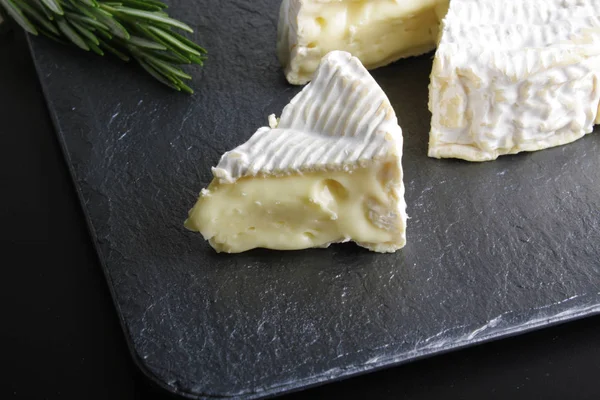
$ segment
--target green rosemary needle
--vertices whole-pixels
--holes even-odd
[[[153,77],[162,83],[176,90],[193,94],[193,90],[183,82],[192,78],[178,66],[186,64],[196,64],[202,66],[206,56],[206,50],[186,37],[176,32],[175,29],[190,33],[194,32],[189,26],[182,22],[172,18],[163,10],[168,7],[158,0],[122,0],[117,2],[97,0],[0,0],[0,7],[25,30],[34,35],[41,34],[60,42],[73,44],[86,51],[92,51],[100,55],[110,52],[127,62],[133,58]]]

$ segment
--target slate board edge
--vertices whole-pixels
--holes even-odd
[[[41,78],[34,47],[31,36],[26,34],[27,44],[34,63],[44,98],[72,181],[85,217],[87,226],[110,292],[126,342],[134,363],[148,380],[172,394],[191,399],[210,399],[221,398],[254,399],[270,397],[303,390],[331,382],[343,380],[384,369],[477,345],[519,335],[590,316],[595,315],[600,315],[600,305],[584,307],[573,313],[568,314],[560,313],[553,317],[543,318],[500,332],[493,332],[475,339],[468,340],[463,343],[456,343],[441,347],[426,349],[400,357],[393,357],[382,359],[372,363],[357,365],[341,371],[327,371],[321,374],[312,376],[300,381],[287,382],[261,390],[250,391],[240,394],[218,394],[192,393],[180,390],[177,386],[170,385],[161,377],[153,373],[137,352],[123,318],[112,283],[112,279],[105,264],[104,256],[99,246],[95,228],[86,207],[70,158],[58,118],[53,108],[49,106],[46,86]]]
[[[404,357],[386,359],[376,363],[357,366],[353,369],[329,379],[325,378],[321,375],[314,376],[309,379],[271,388],[259,394],[239,397],[233,396],[227,397],[244,400],[251,400],[292,393],[355,377],[402,365],[480,345],[533,332],[585,318],[600,315],[600,305],[588,307],[567,317],[550,318],[540,320],[524,328],[520,326],[502,333],[483,336],[479,339],[473,339],[462,344],[433,349]],[[173,392],[191,399],[214,399],[220,397],[196,397],[187,393]]]
[[[173,394],[179,394],[177,390],[152,373],[146,366],[138,355],[132,341],[121,312],[120,307],[116,300],[116,295],[112,283],[112,279],[105,264],[105,260],[102,252],[99,246],[95,229],[86,207],[83,195],[77,182],[75,173],[60,126],[59,120],[53,108],[49,106],[47,89],[45,84],[41,77],[31,34],[25,33],[27,43],[33,62],[47,107],[54,129],[59,144],[75,191],[77,195],[94,248],[98,256],[98,259],[110,293],[112,303],[117,312],[118,321],[125,338],[126,344],[134,363],[143,374],[155,384]]]

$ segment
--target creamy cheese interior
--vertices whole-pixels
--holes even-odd
[[[266,248],[280,250],[294,250],[315,247],[325,247],[332,243],[354,240],[360,245],[376,251],[393,251],[405,244],[404,223],[400,215],[393,212],[403,197],[392,184],[401,181],[398,167],[391,161],[351,171],[317,172],[278,177],[262,177],[242,178],[233,183],[220,183],[216,179],[202,194],[185,223],[187,228],[201,233],[218,252],[238,253],[255,248]]]
[[[322,56],[333,50],[344,50],[359,58],[367,70],[383,66],[401,58],[425,53],[435,48],[439,28],[439,22],[447,10],[448,0],[416,0],[338,1],[323,2],[317,1],[305,1],[300,5],[293,6],[299,1],[290,0],[279,28],[279,57],[286,70],[290,82],[298,84],[307,83],[316,69]]]

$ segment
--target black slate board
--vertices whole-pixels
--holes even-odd
[[[437,160],[426,157],[428,127],[427,88],[432,54],[406,60],[373,72],[397,111],[405,135],[404,162],[409,220],[407,247],[392,256],[371,253],[350,244],[297,252],[257,250],[239,255],[216,254],[198,235],[184,231],[182,224],[200,189],[210,183],[210,170],[223,152],[246,140],[273,112],[278,113],[301,88],[287,85],[273,53],[279,0],[244,0],[178,1],[170,1],[172,15],[190,22],[196,30],[195,38],[211,51],[206,68],[193,70],[197,94],[191,97],[165,89],[135,68],[36,38],[30,43],[38,72],[125,331],[136,362],[150,376],[170,390],[189,397],[230,397],[251,398],[281,393],[590,314],[600,311],[600,134],[594,133],[572,144],[540,152],[503,157],[494,162],[476,164],[453,160]]]

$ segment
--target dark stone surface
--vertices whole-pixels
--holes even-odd
[[[239,255],[218,255],[197,235],[185,231],[181,224],[198,193],[210,181],[210,167],[217,162],[220,154],[248,138],[271,112],[278,113],[300,88],[287,86],[276,61],[274,46],[278,1],[212,1],[198,8],[192,1],[171,1],[171,14],[190,22],[196,30],[195,39],[209,49],[211,58],[204,69],[192,69],[197,93],[191,97],[170,91],[130,66],[37,39],[31,43],[36,66],[118,310],[134,357],[145,372],[173,391],[190,396],[238,396],[248,398],[286,391],[359,373],[600,311],[600,139],[596,132],[570,145],[535,153],[504,157],[494,162],[478,164],[426,157],[429,116],[426,106],[431,55],[405,60],[373,73],[395,107],[405,134],[404,164],[409,220],[407,248],[393,255],[373,254],[351,245],[296,252],[254,251]]]

